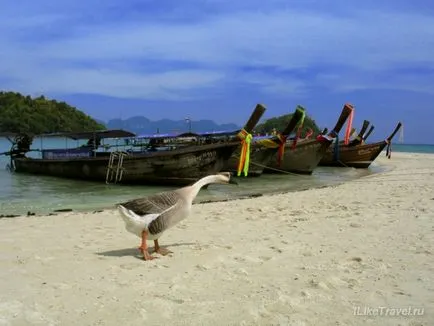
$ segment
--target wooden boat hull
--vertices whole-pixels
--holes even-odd
[[[296,147],[292,149],[294,142],[293,140],[286,142],[282,162],[278,163],[278,153],[276,152],[269,162],[268,167],[264,169],[264,173],[284,173],[286,172],[302,174],[311,174],[317,166],[331,144],[333,139],[339,132],[350,115],[354,108],[349,104],[345,104],[334,128],[327,136],[319,135],[317,138],[300,140],[297,142]]]
[[[299,141],[294,149],[291,149],[292,145],[292,141],[286,144],[282,162],[280,167],[278,163],[278,154],[276,153],[273,155],[268,165],[264,170],[264,173],[283,173],[288,172],[302,174],[311,174],[318,165],[320,161],[326,152],[327,148],[330,146],[331,142],[327,141],[320,141],[316,139],[305,140]]]
[[[252,141],[250,147],[248,172],[247,176],[251,176],[255,177],[259,176],[263,173],[264,169],[273,157],[273,155],[277,153],[280,145],[284,142],[287,137],[297,126],[300,121],[304,119],[305,113],[304,114],[305,109],[298,105],[292,117],[280,136],[275,135],[269,139],[255,140]],[[242,146],[239,147],[228,161],[223,170],[233,173],[236,177],[238,174],[238,169]],[[240,176],[245,176],[241,170]]]
[[[21,152],[17,154],[10,152],[13,168],[18,173],[28,173],[68,178],[121,183],[140,184],[181,185],[190,184],[205,176],[218,173],[240,144],[240,140],[245,138],[253,129],[267,108],[261,104],[257,104],[245,125],[241,130],[230,133],[233,137],[223,139],[217,139],[213,142],[205,144],[195,144],[164,150],[155,143],[150,146],[150,151],[137,153],[99,153],[94,150],[99,147],[96,133],[92,132],[93,142],[88,141],[87,145],[71,150],[63,149],[43,150],[41,159],[28,158],[24,156],[29,150],[28,146]],[[81,135],[74,136],[68,135],[70,138],[81,139]],[[19,150],[22,146],[14,144]],[[167,138],[163,137],[151,137],[151,139],[160,138]],[[194,136],[199,138],[198,133]],[[168,138],[179,138],[176,136]]]
[[[384,141],[375,143],[353,146],[339,145],[339,151],[337,160],[335,160],[334,155],[334,150],[333,146],[330,147],[320,162],[320,166],[344,167],[363,168],[368,168],[371,164],[379,155],[384,149],[388,144]]]
[[[277,148],[268,148],[261,145],[256,145],[252,144],[250,154],[250,163],[249,165],[248,176],[259,176],[263,173],[264,169],[269,163],[273,156],[277,152]],[[236,177],[238,168],[239,160],[241,152],[241,145],[238,148],[231,157],[226,163],[223,169],[225,171],[232,172]],[[240,176],[244,176],[243,171]]]
[[[122,178],[118,183],[127,184],[185,185],[190,184],[207,175],[214,174],[221,171],[225,163],[239,145],[239,141],[238,142],[224,143],[194,146],[189,146],[182,149],[176,150],[176,154],[171,151],[161,151],[148,153],[136,154],[125,156],[122,166],[124,170]],[[13,161],[16,173],[26,173],[94,181],[106,181],[107,168],[109,161],[109,155],[88,158],[64,159],[35,159],[23,157],[14,159]]]

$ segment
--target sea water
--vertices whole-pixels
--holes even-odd
[[[116,203],[166,190],[175,189],[171,187],[147,186],[107,185],[103,183],[90,182],[45,176],[40,176],[12,173],[7,169],[10,162],[9,156],[0,156],[0,215],[36,213],[37,214],[46,214],[58,209],[89,210],[95,210],[113,207]],[[298,175],[294,174],[276,175],[264,175],[253,178],[238,178],[239,186],[229,185],[211,185],[199,193],[198,200],[222,200],[242,197],[251,195],[302,190],[311,188],[338,184],[350,180],[381,171],[382,167],[378,166],[374,162],[369,169],[338,168],[318,167],[312,175]],[[84,143],[60,138],[52,138],[50,139],[35,139],[31,148],[70,148],[78,146]],[[423,153],[434,153],[434,145],[393,145],[393,151],[407,151]],[[10,142],[4,138],[0,138],[0,153],[10,149]],[[40,156],[40,152],[32,152],[31,156],[36,157]]]

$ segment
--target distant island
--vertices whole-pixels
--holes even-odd
[[[59,102],[55,100],[49,100],[42,96],[34,98],[14,92],[0,92],[0,133],[31,133],[35,134],[56,132],[102,130],[107,129],[104,125],[99,123],[89,116],[64,102]]]
[[[0,133],[4,134],[11,133],[31,133],[36,134],[75,131],[74,132],[114,129],[123,129],[138,134],[171,133],[180,133],[188,131],[199,132],[229,130],[237,130],[242,127],[234,123],[218,124],[211,120],[200,120],[196,121],[163,119],[156,121],[152,121],[142,116],[136,116],[125,119],[113,119],[106,122],[95,119],[74,107],[64,102],[46,99],[43,95],[35,98],[15,92],[0,92]],[[282,131],[293,115],[288,114],[271,118],[262,123],[258,124],[254,131],[263,134],[272,132],[274,128],[278,131]],[[306,116],[303,129],[305,132],[311,128],[317,134],[319,129],[314,120]]]
[[[143,116],[135,116],[124,120],[120,119],[115,119],[109,120],[106,124],[107,129],[124,129],[139,134],[170,133],[180,133],[188,131],[197,132],[228,130],[236,130],[241,129],[241,126],[232,123],[222,124],[218,124],[211,120],[203,120],[193,121],[164,119],[156,121],[152,121]],[[292,113],[280,116],[271,118],[257,125],[254,132],[263,134],[272,132],[274,128],[278,131],[283,131],[292,117]],[[312,129],[316,134],[320,131],[315,121],[306,115],[303,128],[303,132]]]

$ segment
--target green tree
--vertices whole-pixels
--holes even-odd
[[[72,131],[77,132],[103,130],[107,128],[103,125],[98,123],[91,117],[64,102],[59,102],[55,100],[48,100],[43,95],[33,99],[29,96],[14,92],[0,92],[0,132],[7,133],[30,133],[34,134]]]
[[[255,132],[258,132],[262,134],[267,133],[271,133],[274,128],[279,132],[283,131],[291,119],[293,114],[287,114],[271,118],[262,123],[258,124],[255,129]],[[313,130],[314,134],[318,134],[320,132],[319,128],[314,120],[307,115],[306,115],[303,126],[302,131],[302,135],[305,135],[308,130],[311,129]]]

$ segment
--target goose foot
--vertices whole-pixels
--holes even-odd
[[[146,261],[151,260],[158,258],[158,257],[153,256],[146,250],[142,250],[144,249],[140,248],[143,255],[143,259]]]
[[[143,231],[142,234],[142,242],[140,247],[139,248],[139,249],[142,253],[144,261],[148,260],[152,260],[156,258],[158,258],[153,256],[148,252],[147,242],[146,244],[147,238],[147,231]]]
[[[174,253],[166,248],[161,248],[161,247],[157,250],[155,250],[155,252],[163,256],[165,256],[171,253]]]
[[[167,249],[168,248],[163,248],[159,246],[158,240],[154,240],[154,251],[159,254],[163,256],[165,256],[171,253],[173,252]]]

